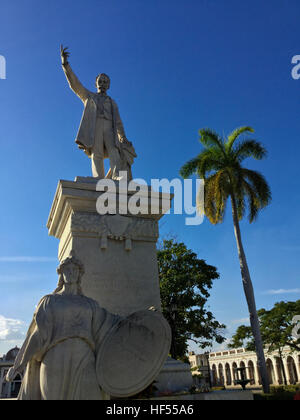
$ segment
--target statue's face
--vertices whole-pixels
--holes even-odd
[[[76,265],[72,263],[71,263],[64,265],[62,273],[64,281],[67,284],[73,284],[78,282],[79,280],[79,267]]]
[[[109,89],[110,85],[110,81],[106,74],[101,74],[97,77],[96,82],[96,86],[99,92],[105,92]]]

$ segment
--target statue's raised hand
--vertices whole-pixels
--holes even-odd
[[[67,50],[68,50],[68,47],[63,48],[62,44],[60,47],[60,49],[62,65],[64,65],[68,64],[68,58],[70,54]]]

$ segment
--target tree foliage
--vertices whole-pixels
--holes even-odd
[[[261,309],[258,312],[263,343],[269,352],[277,351],[282,352],[282,350],[285,346],[289,346],[292,351],[300,351],[300,338],[296,339],[292,334],[295,324],[293,321],[293,317],[300,314],[300,300],[293,302],[286,302],[282,301],[275,304],[271,310]],[[255,350],[254,342],[251,327],[243,325],[237,328],[237,330],[232,339],[230,346],[232,348],[245,346],[249,350]]]
[[[171,357],[179,359],[184,359],[188,346],[188,340],[192,340],[202,348],[209,346],[214,341],[221,344],[225,339],[221,333],[225,326],[216,321],[213,315],[206,307],[207,301],[210,295],[208,291],[212,288],[213,280],[220,278],[215,267],[208,265],[203,259],[198,259],[196,254],[187,248],[184,243],[178,243],[173,240],[164,240],[162,245],[158,252],[158,261],[160,288],[163,313],[170,325],[172,330],[172,336]]]

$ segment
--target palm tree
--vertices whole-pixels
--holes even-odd
[[[241,140],[241,135],[255,132],[251,127],[241,127],[234,130],[228,137],[224,139],[211,129],[199,129],[200,141],[204,148],[199,155],[185,164],[180,171],[181,176],[186,178],[194,174],[205,180],[204,189],[205,194],[204,209],[206,215],[212,224],[221,223],[224,219],[228,197],[231,201],[234,230],[236,239],[243,286],[249,310],[251,327],[253,332],[259,368],[264,392],[269,393],[269,382],[258,318],[253,287],[241,237],[240,221],[248,210],[250,224],[257,218],[258,212],[269,204],[271,200],[271,194],[270,189],[264,177],[259,172],[242,167],[242,162],[247,158],[251,157],[260,160],[266,156],[266,150],[258,141],[248,138]]]

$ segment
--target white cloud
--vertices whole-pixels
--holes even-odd
[[[20,340],[24,339],[25,334],[24,334],[23,330],[24,326],[24,322],[20,320],[15,319],[7,318],[2,315],[0,315],[0,341],[11,342],[19,341]]]
[[[31,278],[28,276],[9,275],[0,275],[0,283],[13,283],[22,282],[27,280]]]
[[[11,262],[15,263],[22,262],[50,262],[57,261],[57,258],[51,257],[45,257],[27,256],[0,256],[0,262]]]
[[[226,338],[226,340],[221,344],[216,344],[212,347],[211,352],[219,352],[226,351],[228,350],[228,346],[231,342],[231,338]]]
[[[234,325],[239,324],[245,324],[250,323],[250,320],[248,316],[247,318],[243,318],[230,321],[232,322],[230,323]]]
[[[273,289],[262,292],[262,294],[267,295],[272,295],[289,294],[300,294],[300,288],[296,288],[294,289]]]

